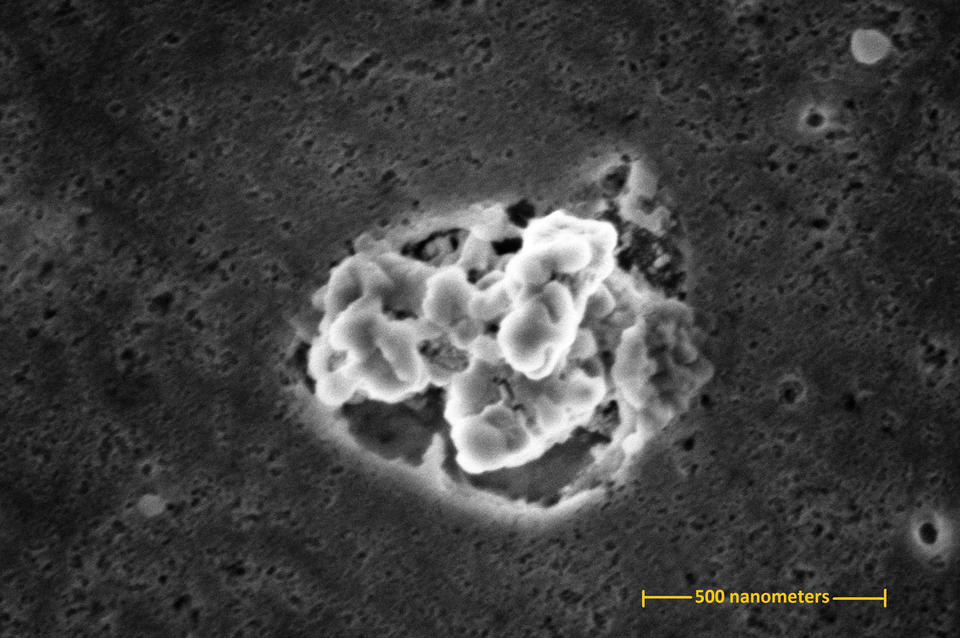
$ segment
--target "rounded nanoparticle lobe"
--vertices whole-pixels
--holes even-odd
[[[612,370],[613,379],[622,396],[630,406],[664,424],[689,407],[689,402],[696,392],[713,374],[712,366],[700,356],[693,324],[692,311],[679,301],[665,300],[649,307],[643,316],[642,322],[624,331]]]

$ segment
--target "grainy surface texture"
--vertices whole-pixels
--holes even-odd
[[[0,634],[6,636],[957,636],[960,481],[960,4],[954,2],[570,1],[149,2],[3,0],[0,7]],[[577,179],[577,169],[612,150],[643,152],[670,193],[689,248],[685,297],[709,325],[706,353],[717,370],[691,409],[647,447],[630,480],[583,515],[536,528],[489,522],[426,498],[320,437],[292,390],[302,382],[289,364],[293,323],[351,238],[400,214],[488,198],[527,199],[542,209]],[[851,596],[889,595],[888,605],[871,601],[800,605],[641,601],[641,594],[691,594],[700,587],[740,592],[812,591]],[[850,33],[875,28],[893,44],[885,59],[866,66],[851,55]]]

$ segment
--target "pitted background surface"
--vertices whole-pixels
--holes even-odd
[[[952,2],[467,2],[30,2],[9,0],[0,14],[0,635],[579,636],[952,636],[958,631],[956,548],[931,561],[916,545],[914,520],[932,511],[960,521],[958,487],[960,335],[960,6]],[[640,149],[653,160],[691,246],[686,298],[711,324],[707,355],[718,370],[695,407],[657,440],[629,482],[594,513],[539,530],[522,530],[457,514],[384,479],[316,437],[288,389],[300,381],[286,363],[295,318],[353,236],[398,214],[492,197],[521,198],[545,206],[575,180],[578,167],[611,150]],[[640,592],[827,590],[836,595],[875,595],[887,587],[889,608],[873,604],[703,606],[666,602],[640,610]],[[888,33],[896,50],[877,66],[859,66],[849,52],[849,33],[866,25]]]

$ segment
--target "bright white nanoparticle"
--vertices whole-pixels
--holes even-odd
[[[872,65],[876,64],[888,56],[892,48],[892,43],[888,36],[876,29],[857,29],[851,34],[850,47],[851,53],[858,63],[866,65]]]

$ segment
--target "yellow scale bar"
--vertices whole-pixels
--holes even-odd
[[[686,595],[646,595],[644,590],[642,588],[641,592],[642,596],[641,601],[641,607],[645,609],[645,601],[648,599],[675,599],[692,600],[694,596]]]
[[[887,606],[887,591],[885,587],[883,591],[883,596],[877,597],[864,597],[848,596],[850,597],[833,596],[831,600],[860,601],[883,601],[883,607],[886,608]]]
[[[862,597],[850,596],[846,597],[838,596],[834,596],[830,599],[833,601],[882,601],[885,609],[887,606],[887,591],[885,587],[882,596],[876,597]],[[645,590],[642,589],[641,607],[645,609],[645,603],[647,599],[668,599],[689,600],[693,599],[693,596],[687,595],[646,595]]]

